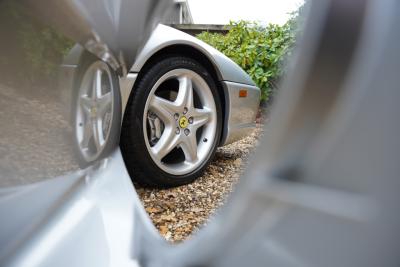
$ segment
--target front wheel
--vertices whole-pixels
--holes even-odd
[[[164,59],[153,65],[139,81],[132,95],[128,105],[124,120],[121,138],[121,148],[127,168],[133,180],[148,186],[166,187],[183,185],[191,182],[200,176],[212,158],[218,145],[221,133],[222,125],[221,105],[216,85],[212,77],[202,65],[190,58],[177,56],[172,56]]]

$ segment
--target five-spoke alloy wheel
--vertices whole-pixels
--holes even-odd
[[[134,180],[146,185],[163,187],[181,185],[191,182],[201,174],[213,155],[220,139],[221,129],[221,106],[215,81],[201,64],[190,58],[174,56],[166,58],[151,67],[139,81],[135,88],[128,105],[124,120],[121,138],[121,147],[128,170]]]
[[[85,61],[80,67],[78,82],[74,94],[76,106],[74,117],[74,122],[76,149],[78,156],[80,160],[79,164],[84,167],[90,163],[102,158],[114,147],[117,145],[120,125],[120,104],[119,89],[115,74],[111,68],[105,63],[92,57],[88,56]]]

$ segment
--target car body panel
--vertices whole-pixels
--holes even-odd
[[[132,237],[137,234],[137,222],[141,222],[142,234],[146,231],[154,234],[156,231],[141,205],[130,178],[124,167],[122,156],[119,151],[115,151],[111,156],[92,167],[83,171],[30,185],[11,188],[0,188],[0,212],[9,215],[1,218],[0,244],[0,266],[138,266],[137,258],[132,255],[136,245],[132,243]]]
[[[138,73],[127,73],[129,74],[125,77],[121,77],[119,81],[120,81],[121,100],[122,104],[122,114],[124,114],[130,95],[134,86],[136,80],[138,76]]]
[[[251,130],[255,128],[256,124],[255,120],[257,115],[260,101],[260,91],[258,87],[249,85],[231,82],[227,81],[223,81],[222,84],[225,91],[225,102],[226,108],[225,119],[226,125],[223,133],[222,144],[229,144],[238,140],[248,135]],[[239,92],[243,90],[246,92],[246,97],[241,97]]]
[[[200,40],[190,35],[170,27],[160,24],[155,30],[146,44],[139,54],[133,66],[130,70],[130,72],[139,72],[150,57],[159,51],[167,47],[175,45],[188,45],[198,50],[208,58],[212,62],[216,69],[219,80],[229,81],[256,86],[254,83],[246,72],[230,59],[214,48]]]
[[[127,76],[120,78],[120,86],[122,105],[122,113],[124,114],[131,92],[134,87],[137,78],[143,67],[153,55],[169,47],[176,45],[184,45],[192,47],[204,55],[213,65],[220,83],[223,90],[225,105],[223,130],[221,140],[219,144],[221,146],[234,142],[249,134],[255,125],[255,120],[260,100],[260,89],[256,87],[254,83],[246,72],[230,59],[214,48],[196,38],[185,33],[165,25],[159,24],[153,32],[150,38],[136,58],[136,60]],[[61,71],[65,73],[65,77],[75,76],[73,67],[79,64],[81,54],[85,50],[78,45],[71,50],[64,63]],[[238,88],[244,88],[248,89],[248,97],[244,98],[238,98]],[[247,112],[245,117],[241,112]],[[65,81],[66,84],[71,81]]]

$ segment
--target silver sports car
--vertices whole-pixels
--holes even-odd
[[[159,25],[154,31],[135,61],[126,78],[120,79],[110,66],[84,50],[82,46],[76,45],[65,58],[62,68],[63,78],[68,79],[73,76],[70,93],[72,106],[71,114],[74,126],[76,151],[81,165],[86,166],[108,155],[121,135],[120,145],[127,168],[132,178],[139,183],[150,186],[177,186],[191,182],[203,172],[212,158],[217,147],[233,142],[249,134],[254,126],[259,104],[260,92],[248,75],[235,63],[218,51],[196,38],[165,25]],[[63,87],[69,81],[61,81]]]

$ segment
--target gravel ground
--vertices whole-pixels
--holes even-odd
[[[153,222],[161,234],[167,240],[171,242],[178,242],[186,239],[203,225],[206,224],[211,215],[224,203],[228,194],[233,190],[239,179],[246,165],[249,156],[254,150],[258,143],[259,138],[262,136],[262,127],[259,123],[251,135],[237,142],[218,149],[214,160],[206,170],[204,175],[191,184],[171,189],[162,190],[142,188],[137,187],[137,191],[145,208]]]

